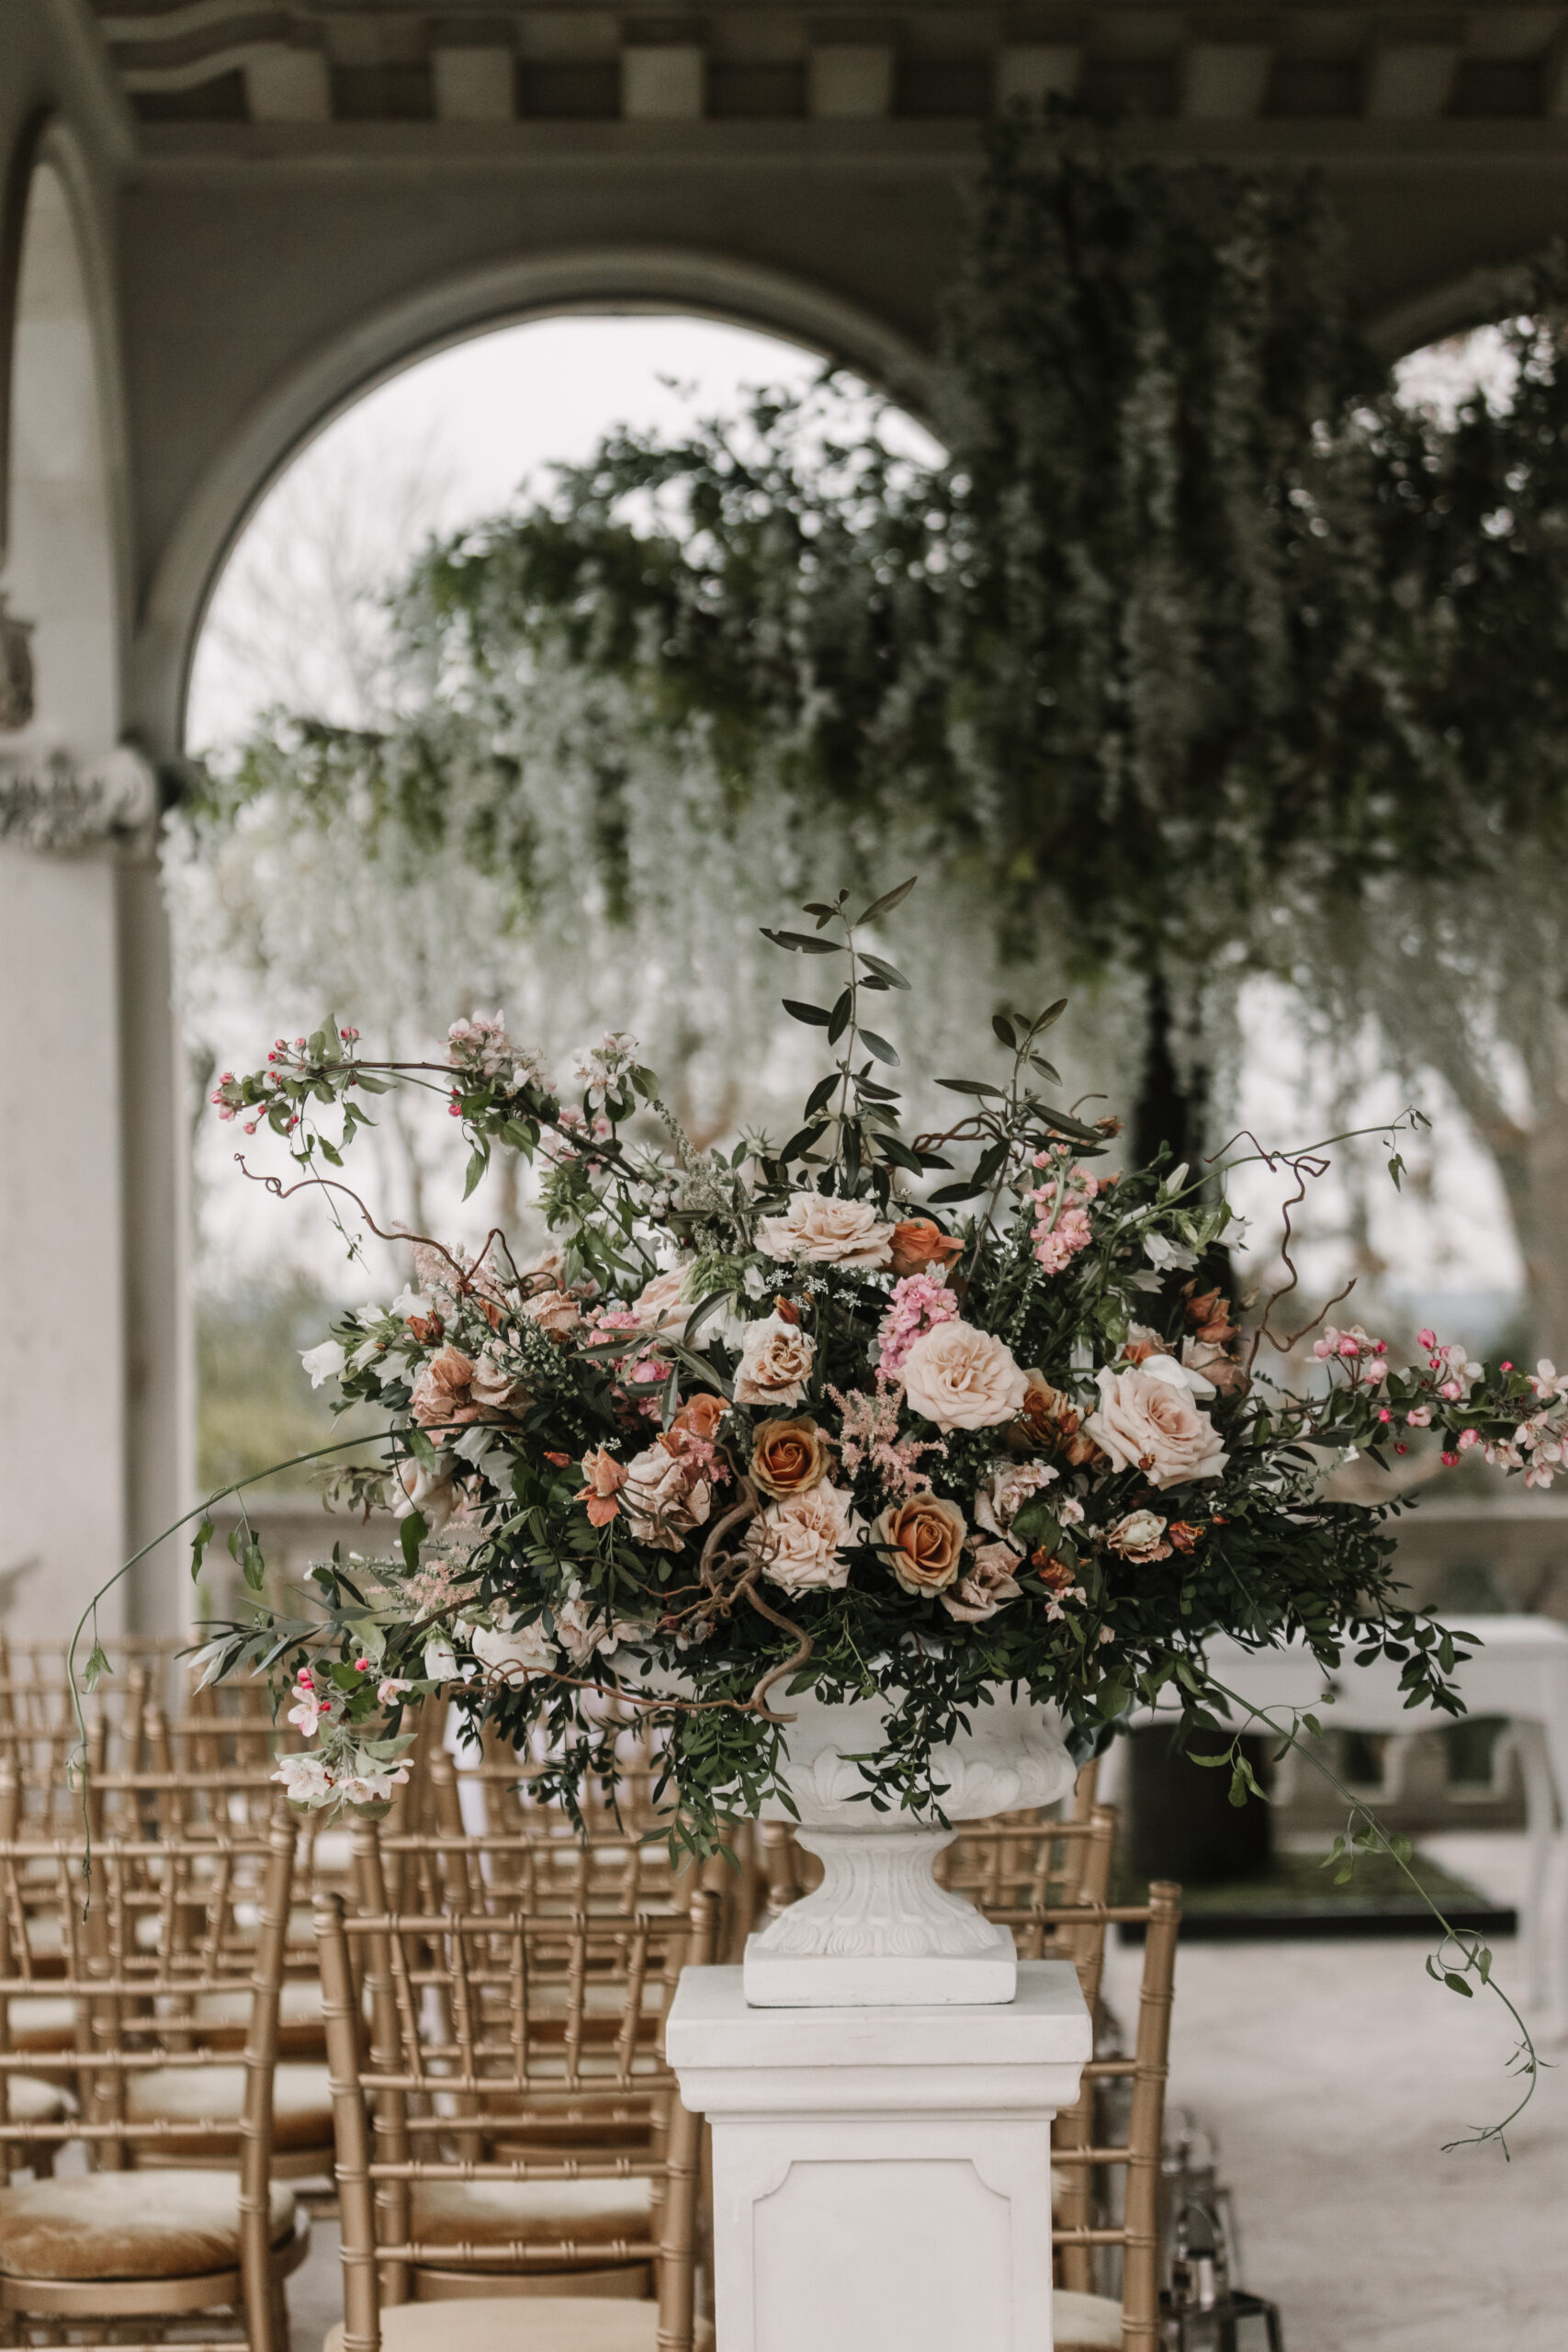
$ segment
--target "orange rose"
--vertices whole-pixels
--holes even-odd
[[[920,1217],[899,1221],[893,1228],[890,1265],[897,1276],[907,1276],[934,1265],[940,1270],[962,1254],[964,1244],[960,1238],[946,1235],[929,1218]]]
[[[673,1418],[671,1427],[688,1433],[705,1442],[712,1442],[728,1408],[725,1397],[712,1392],[703,1392],[692,1397],[679,1408]]]
[[[1081,1432],[1082,1415],[1071,1400],[1046,1382],[1041,1371],[1031,1369],[1026,1374],[1026,1394],[1020,1415],[1010,1434],[1009,1442],[1021,1450],[1034,1450],[1058,1456],[1071,1468],[1093,1464],[1101,1459],[1098,1446]]]
[[[929,1493],[918,1493],[881,1512],[872,1530],[872,1542],[883,1550],[886,1562],[902,1590],[916,1596],[937,1594],[956,1581],[962,1564],[962,1552],[968,1532],[964,1515],[954,1503]]]
[[[811,1489],[824,1477],[829,1466],[829,1441],[811,1416],[766,1419],[756,1427],[750,1474],[754,1483],[768,1495],[779,1499]]]

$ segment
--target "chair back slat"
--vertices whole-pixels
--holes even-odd
[[[641,2233],[588,2245],[571,2233],[484,2245],[484,2261],[537,2273],[570,2264],[655,2262],[663,2352],[691,2352],[700,2121],[682,2109],[663,2052],[663,2024],[682,1965],[714,1957],[717,1898],[688,1887],[685,1906],[671,1901],[669,1871],[652,1902],[594,1906],[595,1868],[548,1871],[535,1849],[560,1845],[554,1833],[464,1838],[457,1868],[438,1867],[437,1840],[361,1822],[355,1827],[355,1910],[329,1893],[315,1901],[337,2138],[344,2269],[345,2352],[374,2352],[382,2305],[408,2298],[418,2267],[460,2262],[475,2249],[436,2242],[415,2227],[415,2191],[423,2182],[648,2180],[650,2218]],[[446,1897],[413,1910],[387,1907],[394,1860],[404,1887]],[[530,1900],[536,1885],[549,1890],[543,1909]]]

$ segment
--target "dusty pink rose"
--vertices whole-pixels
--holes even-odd
[[[1114,1469],[1141,1469],[1156,1489],[1219,1476],[1229,1458],[1208,1414],[1199,1409],[1180,1368],[1167,1357],[1150,1359],[1150,1363],[1168,1367],[1176,1377],[1146,1368],[1134,1368],[1119,1373],[1106,1366],[1098,1375],[1101,1404],[1083,1423],[1084,1430],[1109,1458]]]
[[[1014,1518],[1033,1495],[1056,1480],[1059,1475],[1055,1466],[1035,1461],[1004,1464],[995,1469],[975,1496],[974,1515],[976,1527],[994,1538],[1011,1539]]]
[[[569,1337],[581,1321],[581,1309],[577,1302],[568,1295],[558,1289],[535,1294],[525,1301],[522,1312],[552,1339],[563,1340]]]
[[[1110,1547],[1129,1562],[1143,1564],[1156,1562],[1171,1555],[1172,1545],[1165,1540],[1167,1521],[1145,1508],[1125,1515],[1110,1528],[1106,1539]]]
[[[758,1406],[793,1406],[803,1398],[815,1357],[815,1341],[795,1324],[778,1313],[746,1324],[734,1392],[736,1403]]]
[[[789,1593],[841,1589],[847,1582],[850,1564],[840,1556],[841,1549],[863,1539],[863,1529],[854,1517],[852,1495],[825,1480],[806,1490],[773,1503],[751,1521],[745,1539],[748,1552],[761,1563],[763,1576]]]
[[[485,1348],[475,1363],[470,1386],[474,1403],[482,1409],[484,1418],[500,1418],[524,1410],[534,1399],[524,1379],[502,1363],[491,1348]]]
[[[679,1550],[687,1534],[708,1520],[712,1489],[693,1461],[685,1456],[680,1437],[667,1431],[627,1463],[621,1498],[632,1535],[639,1542],[671,1551]]]
[[[1130,1326],[1122,1351],[1122,1360],[1132,1364],[1143,1364],[1149,1357],[1166,1352],[1166,1341],[1152,1328],[1134,1323]]]
[[[1014,1573],[1020,1565],[1020,1555],[1003,1542],[993,1542],[976,1547],[971,1562],[955,1584],[937,1595],[942,1607],[959,1623],[980,1623],[994,1616],[1004,1603],[1021,1597],[1021,1590]]]
[[[911,1344],[901,1369],[908,1407],[942,1430],[983,1428],[1013,1420],[1022,1408],[1027,1390],[1025,1375],[1004,1341],[961,1320],[944,1323],[924,1332]]]
[[[758,1220],[759,1246],[775,1260],[879,1269],[890,1263],[895,1229],[878,1218],[872,1204],[804,1191],[792,1193],[786,1215]]]
[[[1202,1375],[1218,1393],[1226,1395],[1241,1394],[1248,1386],[1248,1376],[1245,1366],[1228,1352],[1224,1345],[1200,1336],[1187,1338],[1182,1344],[1180,1360],[1183,1366]]]
[[[422,1366],[412,1389],[410,1410],[422,1426],[441,1431],[453,1425],[471,1423],[486,1417],[482,1403],[475,1398],[473,1388],[477,1369],[475,1362],[449,1344]]]

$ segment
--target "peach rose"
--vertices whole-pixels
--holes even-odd
[[[1190,1379],[1169,1357],[1155,1357],[1145,1366],[1119,1373],[1107,1366],[1097,1375],[1101,1399],[1099,1408],[1084,1421],[1084,1430],[1104,1452],[1115,1469],[1140,1468],[1156,1489],[1221,1475],[1229,1458],[1209,1416],[1196,1406]]]
[[[662,1434],[626,1464],[621,1499],[633,1538],[642,1543],[671,1551],[678,1551],[689,1532],[707,1521],[712,1490],[698,1467],[683,1455],[681,1441],[671,1432]]]
[[[1223,1347],[1236,1338],[1236,1329],[1230,1318],[1230,1303],[1223,1298],[1219,1287],[1215,1287],[1207,1292],[1189,1298],[1186,1304],[1186,1314],[1193,1325],[1197,1339]]]
[[[736,1403],[756,1406],[793,1406],[802,1399],[814,1361],[816,1342],[795,1323],[778,1314],[746,1324],[734,1390]]]
[[[809,1415],[788,1419],[770,1418],[756,1426],[750,1473],[754,1483],[764,1492],[777,1499],[806,1491],[820,1482],[829,1468],[830,1450],[828,1436]]]
[[[1004,1603],[1021,1595],[1021,1588],[1015,1579],[1020,1558],[1006,1543],[995,1542],[976,1547],[970,1564],[954,1586],[938,1594],[941,1605],[959,1623],[976,1623],[991,1619]]]
[[[893,1227],[890,1262],[891,1270],[900,1277],[935,1267],[939,1272],[963,1253],[964,1244],[961,1238],[945,1234],[929,1218],[919,1217],[899,1221]]]
[[[617,1495],[626,1481],[626,1468],[602,1447],[583,1456],[581,1467],[587,1484],[575,1498],[585,1503],[590,1522],[596,1526],[605,1525],[616,1516],[619,1509]]]
[[[885,1510],[874,1523],[871,1541],[883,1549],[885,1562],[901,1589],[911,1595],[935,1595],[958,1580],[964,1546],[968,1532],[963,1513],[955,1503],[921,1491]]]
[[[673,1416],[672,1427],[711,1444],[728,1408],[725,1397],[712,1392],[703,1392],[688,1399]]]
[[[577,1327],[581,1319],[581,1307],[570,1295],[557,1289],[534,1294],[525,1301],[522,1311],[526,1317],[536,1323],[550,1339],[566,1340]]]
[[[863,1529],[854,1515],[852,1495],[824,1480],[809,1489],[773,1503],[752,1521],[746,1536],[746,1550],[761,1564],[762,1575],[789,1593],[841,1589],[847,1582],[850,1564],[840,1555],[842,1549],[863,1539]]]
[[[1108,1532],[1106,1541],[1111,1548],[1130,1562],[1139,1564],[1154,1563],[1170,1556],[1172,1546],[1163,1540],[1167,1528],[1166,1520],[1147,1509],[1140,1509],[1121,1518]]]
[[[1026,1378],[1004,1341],[958,1319],[925,1330],[910,1346],[900,1371],[909,1408],[942,1430],[979,1429],[1012,1420],[1019,1415],[1026,1397]]]
[[[785,1216],[760,1218],[758,1225],[759,1246],[773,1259],[880,1270],[889,1263],[895,1229],[879,1220],[871,1204],[802,1191],[792,1193]]]

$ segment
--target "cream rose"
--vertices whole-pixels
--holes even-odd
[[[630,1311],[637,1317],[639,1329],[652,1332],[669,1332],[678,1336],[683,1335],[693,1312],[692,1305],[682,1297],[690,1261],[686,1261],[650,1280],[632,1304]]]
[[[900,1370],[909,1408],[943,1430],[978,1429],[1014,1420],[1023,1407],[1027,1385],[1025,1376],[1004,1341],[958,1319],[935,1326],[914,1340]]]
[[[976,1526],[988,1535],[1016,1544],[1012,1534],[1013,1521],[1025,1503],[1036,1493],[1057,1479],[1059,1474],[1054,1465],[1039,1463],[1021,1463],[998,1465],[975,1495],[974,1516]]]
[[[758,1406],[793,1406],[803,1397],[815,1359],[815,1341],[797,1326],[777,1313],[746,1324],[734,1390],[736,1403]]]
[[[428,1531],[434,1535],[444,1530],[457,1509],[459,1498],[450,1468],[443,1463],[431,1466],[410,1455],[398,1465],[394,1482],[400,1492],[393,1506],[393,1516],[400,1521],[418,1511],[424,1519]]]
[[[840,1556],[841,1548],[863,1539],[863,1529],[854,1515],[852,1495],[825,1481],[805,1492],[794,1494],[767,1507],[749,1526],[745,1547],[761,1565],[763,1576],[788,1592],[841,1589],[847,1582],[850,1564]]]
[[[957,1580],[968,1529],[961,1509],[951,1501],[922,1491],[884,1510],[874,1523],[871,1541],[883,1549],[884,1561],[901,1589],[911,1595],[935,1595]]]
[[[813,1192],[796,1192],[791,1195],[788,1211],[783,1217],[762,1217],[758,1224],[759,1247],[778,1261],[833,1264],[874,1270],[888,1266],[894,1247],[894,1227],[879,1220],[869,1203],[830,1197]]]
[[[1149,1564],[1169,1557],[1173,1547],[1164,1540],[1168,1523],[1164,1518],[1145,1509],[1139,1509],[1122,1518],[1108,1530],[1106,1540],[1110,1547],[1129,1562]]]
[[[1145,1366],[1118,1373],[1107,1366],[1098,1375],[1101,1404],[1084,1422],[1084,1430],[1105,1453],[1115,1469],[1141,1468],[1156,1489],[1219,1476],[1229,1459],[1209,1416],[1198,1408],[1186,1379],[1171,1380],[1154,1369],[1158,1364],[1173,1364],[1171,1359],[1155,1358]]]
[[[705,1477],[693,1476],[693,1464],[684,1457],[679,1444],[662,1436],[626,1464],[626,1476],[618,1496],[634,1539],[659,1548],[678,1551],[689,1532],[707,1521],[712,1490]]]
[[[553,1670],[558,1662],[557,1647],[545,1632],[541,1620],[508,1629],[479,1626],[472,1629],[469,1639],[475,1656],[492,1677],[511,1682],[525,1680],[532,1675]]]
[[[938,1595],[942,1606],[959,1623],[975,1623],[987,1621],[1009,1600],[1021,1597],[1021,1590],[1014,1573],[1020,1563],[1019,1556],[1006,1543],[995,1542],[976,1547],[971,1564],[954,1585]]]
[[[831,1460],[828,1437],[810,1416],[766,1419],[756,1426],[750,1474],[755,1485],[776,1500],[807,1491],[825,1478]]]

